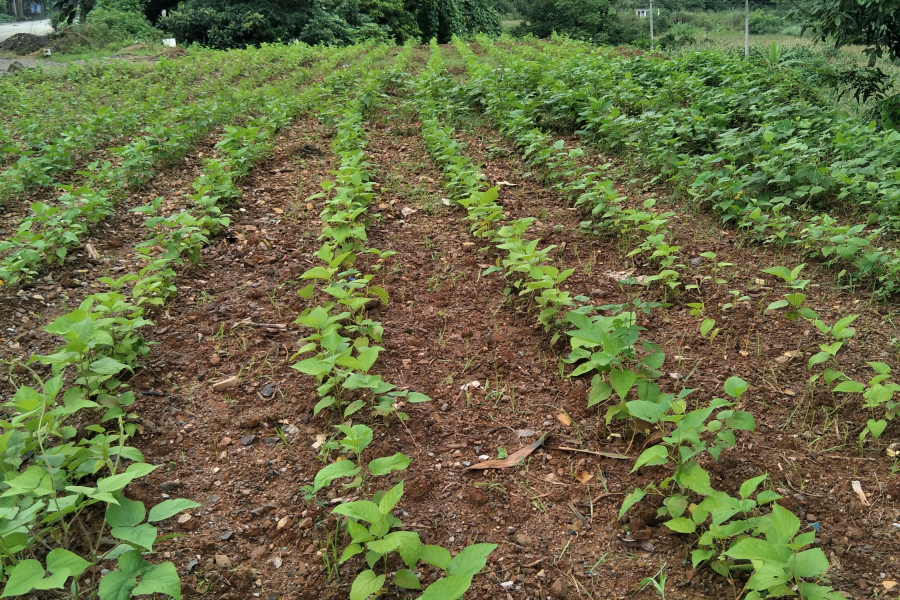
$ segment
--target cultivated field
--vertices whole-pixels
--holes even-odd
[[[154,64],[94,65],[0,78],[0,342],[5,362],[0,535],[5,596],[123,599],[141,595],[223,599],[510,598],[865,598],[898,594],[900,537],[893,372],[900,350],[893,309],[900,285],[900,136],[848,118],[782,68],[717,51],[662,55],[561,41],[482,40],[437,46],[318,48],[294,45],[228,52],[203,52]]]

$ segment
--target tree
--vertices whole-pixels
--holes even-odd
[[[874,66],[876,60],[886,55],[892,61],[900,56],[900,0],[806,0],[798,5],[799,12],[806,20],[805,30],[812,31],[820,41],[831,41],[838,47],[857,44],[865,46],[864,52],[868,55],[870,66]]]
[[[812,31],[817,40],[833,44],[835,48],[851,45],[862,45],[868,58],[868,69],[853,67],[837,71],[829,76],[833,84],[844,90],[852,90],[856,98],[861,101],[874,100],[875,115],[884,128],[900,129],[900,94],[891,94],[895,86],[892,78],[876,66],[876,60],[885,57],[892,61],[900,58],[900,0],[795,0],[796,11],[804,20],[804,31]]]
[[[491,7],[487,0],[185,0],[159,22],[161,27],[185,42],[196,42],[216,48],[226,48],[297,39],[312,44],[345,45],[373,38],[404,42],[408,39],[420,37],[426,41],[435,36],[441,44],[448,42],[453,35],[465,36],[478,31],[497,35],[500,31],[499,15]],[[153,12],[157,14],[168,0],[151,0]]]
[[[534,0],[522,10],[525,21],[520,28],[520,32],[532,34],[540,38],[550,37],[554,32],[596,43],[605,43],[610,40],[610,36],[616,25],[616,19],[612,13],[609,0]]]

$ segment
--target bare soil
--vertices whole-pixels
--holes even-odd
[[[379,271],[391,300],[369,311],[385,327],[384,352],[375,368],[389,382],[428,394],[434,401],[407,407],[408,423],[371,421],[375,435],[368,458],[402,452],[414,459],[407,472],[377,483],[383,489],[404,478],[403,521],[424,539],[456,551],[476,541],[500,544],[465,598],[652,598],[650,588],[636,594],[641,579],[665,570],[668,599],[737,598],[744,581],[690,568],[691,538],[661,527],[651,500],[617,520],[623,494],[667,475],[660,467],[630,471],[634,461],[597,456],[596,451],[637,457],[648,440],[638,424],[605,426],[602,409],[586,409],[589,381],[566,378],[562,343],[553,345],[527,308],[510,301],[499,274],[481,275],[496,256],[469,233],[464,211],[443,202],[442,174],[422,147],[419,123],[397,108],[383,109],[369,120],[369,156],[378,167],[379,207],[368,230],[371,247],[398,252]],[[145,333],[156,342],[146,366],[131,380],[144,429],[134,443],[159,469],[127,493],[151,506],[166,496],[192,498],[203,505],[183,527],[171,521],[161,529],[184,535],[159,545],[161,557],[176,562],[189,598],[344,599],[362,561],[352,559],[335,571],[328,567],[337,523],[329,514],[340,488],[307,503],[300,492],[322,465],[312,445],[337,422],[332,414],[313,415],[316,381],[289,368],[303,330],[293,322],[305,305],[298,276],[316,262],[322,200],[307,200],[337,165],[330,149],[331,130],[313,118],[303,118],[279,134],[274,154],[243,181],[244,204],[232,210],[233,227],[203,251],[201,264],[182,273],[177,300],[151,316],[156,324]],[[737,448],[704,465],[713,475],[713,486],[734,494],[744,479],[767,471],[807,531],[811,526],[831,563],[831,583],[852,598],[868,598],[899,578],[898,479],[884,450],[899,433],[892,422],[879,441],[860,449],[856,439],[867,417],[854,400],[836,406],[820,387],[808,388],[806,362],[820,340],[814,328],[760,312],[781,290],[758,269],[792,260],[767,248],[743,247],[735,232],[723,231],[714,219],[675,202],[675,233],[684,257],[711,251],[732,264],[721,272],[732,288],[751,297],[720,319],[720,332],[713,344],[703,337],[684,303],[702,299],[711,309],[732,298],[722,287],[703,282],[713,266],[697,262],[700,292],[667,299],[673,306],[640,317],[647,336],[666,351],[664,390],[696,389],[690,397],[698,406],[722,394],[722,383],[733,374],[752,382],[741,407],[755,415],[757,431],[739,436]],[[576,271],[563,287],[603,305],[665,298],[621,283],[613,273],[646,268],[626,257],[626,243],[580,233],[581,214],[546,186],[499,134],[476,120],[461,135],[512,217],[536,216],[531,232],[556,247],[555,259]],[[97,228],[91,241],[101,258],[79,254],[23,289],[0,291],[0,344],[5,359],[53,351],[55,340],[39,329],[97,289],[95,278],[134,269],[133,246],[143,238],[141,221],[125,210],[163,194],[176,211],[208,148],[202,147],[124,204],[118,218]],[[834,290],[825,274],[814,273],[808,304],[829,322],[849,313],[861,313],[844,359],[856,363],[844,371],[863,380],[866,359],[898,364],[891,307],[871,303],[864,291]],[[480,456],[512,452],[534,440],[520,430],[552,433],[524,466],[500,471],[465,471]],[[620,188],[636,203],[664,191],[633,182]],[[236,374],[239,387],[215,393],[212,383]],[[850,489],[855,479],[866,490],[867,506]],[[585,485],[574,478],[575,472],[592,475]]]

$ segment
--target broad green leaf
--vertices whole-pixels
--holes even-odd
[[[692,567],[695,568],[701,563],[706,560],[715,556],[715,551],[710,549],[697,549],[691,552]]]
[[[107,375],[113,375],[117,374],[123,370],[132,370],[129,366],[113,359],[109,357],[104,357],[89,364],[92,372]]]
[[[35,585],[35,589],[42,590],[59,589],[64,587],[66,581],[70,575],[68,569],[62,569],[61,571],[41,580]]]
[[[157,522],[169,518],[182,511],[201,506],[200,504],[190,500],[184,499],[170,499],[159,503],[150,510],[148,518],[148,522]]]
[[[644,466],[652,466],[666,464],[668,461],[668,448],[662,444],[652,446],[643,451],[637,459],[631,472],[633,472]]]
[[[866,387],[862,384],[854,381],[844,381],[835,386],[832,391],[836,392],[855,393],[860,393],[864,391]]]
[[[716,323],[716,319],[708,318],[702,321],[700,328],[701,337],[706,337],[707,334],[712,330]]]
[[[618,517],[620,520],[629,509],[646,496],[646,491],[640,488],[636,488],[634,491],[627,495],[620,509]]]
[[[181,600],[181,583],[175,565],[169,561],[158,565],[151,570],[143,574],[140,584],[133,591],[133,595],[147,595],[155,593],[161,593],[166,594],[176,600]]]
[[[774,266],[774,267],[763,269],[762,272],[769,274],[774,275],[782,279],[787,282],[789,282],[796,278],[792,275],[792,271],[787,268],[783,266]]]
[[[800,527],[800,519],[790,511],[782,507],[778,504],[774,504],[772,510],[772,526],[766,533],[766,538],[770,541],[777,543],[787,543],[794,538]]]
[[[335,479],[343,477],[351,477],[355,476],[360,472],[360,468],[356,466],[351,460],[342,460],[328,465],[320,470],[316,475],[314,479],[314,492],[330,484]]]
[[[399,569],[394,576],[394,583],[399,587],[407,589],[421,589],[421,584],[418,578],[408,569]]]
[[[757,498],[757,502],[761,505],[765,503],[772,502],[780,499],[783,497],[779,494],[771,490],[764,490],[758,494]]]
[[[383,521],[383,516],[378,507],[374,502],[368,501],[356,501],[338,505],[333,511],[332,509],[332,514],[340,514],[368,522],[374,524]]]
[[[714,491],[711,486],[709,473],[697,464],[694,464],[691,468],[681,473],[676,479],[680,485],[702,495],[712,495]]]
[[[749,383],[738,377],[734,376],[727,379],[724,385],[725,392],[730,396],[734,398],[739,398],[749,387]]]
[[[8,580],[1,597],[8,597],[25,595],[38,585],[45,576],[45,572],[44,568],[39,561],[32,559],[27,559],[21,561],[11,569]]]
[[[768,477],[767,473],[747,480],[742,483],[740,489],[740,495],[742,499],[747,499],[755,492],[757,488]]]
[[[349,596],[349,600],[366,600],[368,597],[382,589],[385,579],[385,575],[377,575],[371,570],[367,570],[362,572],[357,576],[352,585]]]
[[[65,570],[72,576],[77,577],[92,564],[74,553],[68,550],[61,548],[56,548],[49,553],[46,558],[47,570],[53,573],[58,573]]]
[[[417,403],[431,401],[432,398],[423,393],[415,392],[409,392],[406,397],[407,402],[412,403]]]
[[[410,531],[396,531],[387,535],[397,538],[399,542],[397,550],[403,560],[409,568],[413,568],[419,559],[420,549],[422,545],[418,533]]]
[[[147,523],[134,527],[115,527],[110,530],[110,534],[114,537],[131,543],[148,550],[152,550],[152,546],[156,539],[158,531],[156,527]]]
[[[435,545],[422,545],[419,551],[419,559],[426,563],[446,571],[451,561],[451,555],[445,548]]]
[[[370,551],[375,552],[380,555],[385,555],[397,549],[399,545],[399,540],[396,538],[389,535],[381,539],[368,542],[366,546]]]
[[[97,485],[97,493],[111,493],[119,491],[125,487],[134,480],[145,476],[154,470],[159,466],[150,465],[146,463],[134,463],[128,467],[125,473],[123,473],[98,480]]]
[[[107,504],[106,519],[111,527],[133,527],[142,523],[146,515],[146,511],[143,502],[131,500],[121,495],[117,495],[119,504]]]
[[[879,420],[869,419],[867,422],[867,428],[872,435],[873,438],[878,439],[886,428],[887,424],[887,420]]]
[[[629,390],[633,385],[637,376],[634,372],[627,370],[611,369],[609,373],[610,384],[622,400],[625,400]]]
[[[479,543],[466,547],[455,557],[451,561],[447,569],[448,574],[452,576],[472,576],[479,572],[485,566],[488,556],[497,546],[496,544],[484,543]]]
[[[343,552],[339,560],[339,563],[343,563],[350,558],[359,554],[363,551],[362,545],[354,543],[349,545]]]
[[[694,533],[696,530],[696,524],[690,519],[684,517],[680,517],[664,523],[665,526],[674,531],[680,533]]]
[[[405,470],[411,462],[410,458],[403,454],[398,452],[392,456],[379,458],[373,460],[368,463],[368,468],[371,474],[377,476],[381,476],[393,471]]]
[[[773,302],[768,305],[764,312],[767,312],[788,306],[789,302],[786,300],[779,300]]]
[[[462,597],[472,584],[472,576],[450,576],[438,580],[431,584],[417,600],[456,600]]]
[[[768,543],[768,541],[756,538],[744,538],[736,543],[722,554],[735,559],[750,560],[758,560],[773,563],[784,563],[790,555],[790,551],[786,546]]]
[[[611,386],[607,383],[600,380],[600,376],[596,375],[593,379],[591,389],[590,387],[588,398],[588,407],[591,407],[609,398],[613,391]]]
[[[404,483],[405,482],[401,481],[386,492],[379,502],[379,509],[382,515],[388,514],[394,507],[403,495]]]
[[[153,568],[152,564],[145,560],[140,552],[135,550],[130,550],[119,557],[119,567],[124,574],[130,577],[134,577],[139,576]]]

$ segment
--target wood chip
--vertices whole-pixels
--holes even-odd
[[[239,380],[238,376],[233,376],[226,379],[220,381],[213,384],[213,390],[219,392],[223,391],[237,387]]]
[[[631,457],[626,455],[613,453],[593,451],[567,447],[548,447],[548,449],[572,452],[585,453],[610,458],[626,460],[632,459]]]
[[[869,504],[864,491],[863,490],[860,481],[855,480],[851,482],[853,491],[855,492],[864,506],[868,506]]]

